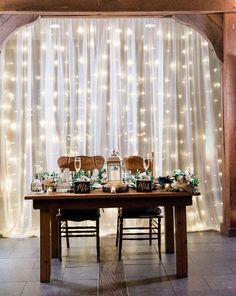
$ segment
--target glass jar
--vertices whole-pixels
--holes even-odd
[[[34,192],[41,192],[42,190],[42,183],[40,179],[39,178],[38,174],[35,174],[31,183],[31,191]]]

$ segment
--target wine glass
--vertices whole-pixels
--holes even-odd
[[[146,172],[148,170],[150,162],[150,159],[148,157],[144,157],[143,160],[143,166]]]
[[[80,171],[81,167],[81,158],[79,157],[75,157],[74,160],[74,165],[76,172],[76,173]]]

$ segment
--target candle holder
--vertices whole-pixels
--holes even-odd
[[[111,156],[108,157],[107,162],[107,169],[108,179],[108,183],[114,186],[122,183],[122,160],[121,158],[115,150],[113,150]]]

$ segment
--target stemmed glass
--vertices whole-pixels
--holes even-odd
[[[148,170],[150,162],[150,159],[148,157],[144,157],[143,160],[143,166],[146,172]]]
[[[77,174],[80,170],[81,168],[81,158],[79,157],[75,157],[74,160],[74,166]]]

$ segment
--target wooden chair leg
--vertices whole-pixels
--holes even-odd
[[[68,226],[68,222],[66,219],[65,223],[66,231],[66,236],[67,248],[70,248],[69,239]]]
[[[161,218],[158,218],[158,246],[159,258],[161,262]]]
[[[118,241],[119,237],[119,232],[120,224],[119,226],[120,222],[119,216],[117,216],[117,225],[116,238],[116,247],[118,246],[118,242],[119,240]]]
[[[149,245],[152,245],[152,218],[149,218]]]
[[[61,242],[61,223],[62,223],[59,218],[57,222],[58,224],[58,257],[59,261],[62,261],[62,257]]]
[[[99,218],[97,218],[96,221],[96,237],[97,253],[97,260],[99,263],[100,259],[100,242],[99,227]]]
[[[121,217],[118,219],[120,220],[119,225],[119,262],[121,259],[122,246],[123,232],[123,218]]]

